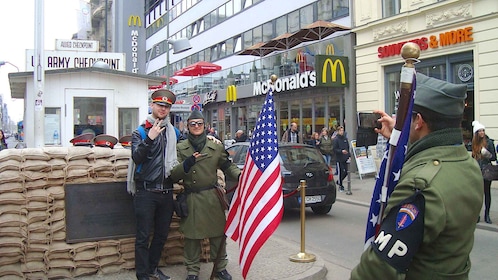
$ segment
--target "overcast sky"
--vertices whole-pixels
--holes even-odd
[[[0,0],[0,61],[7,61],[17,66],[21,72],[26,70],[26,49],[34,49],[34,20],[35,0],[20,0],[10,1]],[[77,32],[77,9],[79,9],[79,0],[45,0],[44,3],[45,39],[44,37],[45,50],[55,50],[55,39],[71,39],[72,35]],[[0,67],[0,93],[3,97],[3,101],[8,104],[9,114],[14,121],[22,120],[23,116],[23,104],[24,100],[11,100],[11,95],[8,77],[8,72],[17,72],[16,68],[8,64]]]

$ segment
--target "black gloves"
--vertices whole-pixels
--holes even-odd
[[[184,172],[187,173],[189,172],[191,168],[196,162],[196,158],[192,155],[184,160],[183,164]]]

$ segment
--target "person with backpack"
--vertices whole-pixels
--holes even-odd
[[[152,93],[150,106],[152,113],[146,119],[132,134],[132,159],[136,166],[134,173],[135,190],[133,203],[136,217],[135,266],[137,280],[146,280],[150,278],[167,280],[171,278],[165,275],[158,267],[162,251],[167,239],[174,209],[173,202],[173,183],[169,176],[174,166],[178,164],[176,148],[177,134],[169,119],[170,107],[176,102],[176,96],[170,91],[163,88]],[[153,233],[151,241],[149,243],[149,235]]]

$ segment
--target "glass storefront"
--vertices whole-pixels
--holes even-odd
[[[327,94],[321,94],[311,93],[314,91],[302,92],[299,94],[282,94],[275,96],[275,108],[277,115],[277,132],[280,138],[285,131],[289,128],[290,123],[295,122],[302,133],[305,141],[310,140],[314,131],[319,133],[324,126],[334,130],[341,123],[340,120],[344,113],[340,109],[344,110],[342,90],[336,92]],[[217,122],[213,120],[213,125],[218,126],[218,134],[222,140],[226,140],[233,139],[233,133],[239,129],[243,130],[250,138],[255,127],[260,110],[264,101],[264,96],[259,98],[255,98],[251,100],[251,104],[237,106],[237,104],[220,104],[218,111],[224,114],[218,114]],[[305,97],[310,94],[314,95],[313,98]],[[213,111],[204,114],[213,115]],[[235,124],[235,127],[231,127],[231,123]]]
[[[424,60],[415,65],[416,71],[431,77],[458,84],[467,84],[467,95],[462,123],[463,135],[465,141],[469,141],[472,136],[472,126],[471,124],[474,119],[474,97],[473,52],[465,52],[463,53],[453,54]],[[401,66],[398,65],[385,67],[385,81],[386,113],[393,114],[396,110],[395,92],[399,89]]]

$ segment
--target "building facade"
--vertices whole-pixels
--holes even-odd
[[[498,36],[498,2],[490,0],[469,1],[461,0],[448,0],[444,1],[430,0],[391,0],[379,1],[355,0],[354,19],[356,25],[353,30],[357,35],[356,56],[357,90],[357,107],[359,111],[381,108],[390,113],[394,113],[396,105],[394,94],[399,87],[399,75],[403,61],[400,55],[400,49],[403,43],[409,41],[417,43],[421,47],[420,62],[415,65],[417,71],[433,77],[454,83],[467,85],[467,98],[462,124],[464,139],[470,141],[472,134],[472,120],[478,120],[486,126],[486,132],[491,138],[498,139],[498,114],[495,108],[498,104],[497,44]]]
[[[173,76],[180,82],[171,86],[184,110],[175,112],[177,122],[185,120],[192,108],[201,108],[209,121],[209,126],[214,127],[222,140],[233,139],[235,131],[240,129],[251,135],[267,91],[270,75],[275,74],[278,78],[274,92],[277,114],[278,132],[281,136],[292,121],[297,123],[305,138],[309,139],[312,133],[324,127],[332,128],[345,123],[352,136],[356,113],[354,52],[355,36],[351,31],[350,1],[345,0],[295,1],[261,0],[176,1],[174,6],[169,7],[170,1],[158,1],[146,11],[147,41],[147,56],[151,57],[148,75]],[[266,43],[281,35],[292,35],[309,25],[320,20],[342,26],[347,28],[324,37],[289,45],[264,55],[241,55],[242,51],[260,43]],[[200,61],[206,61],[220,65],[223,69],[210,74],[190,77],[174,76],[176,72]],[[189,38],[192,49],[180,54],[166,54],[167,46],[166,38],[177,39],[181,37]],[[332,80],[345,80],[343,84],[325,85],[322,81],[323,71]],[[337,60],[342,60],[339,67]]]

